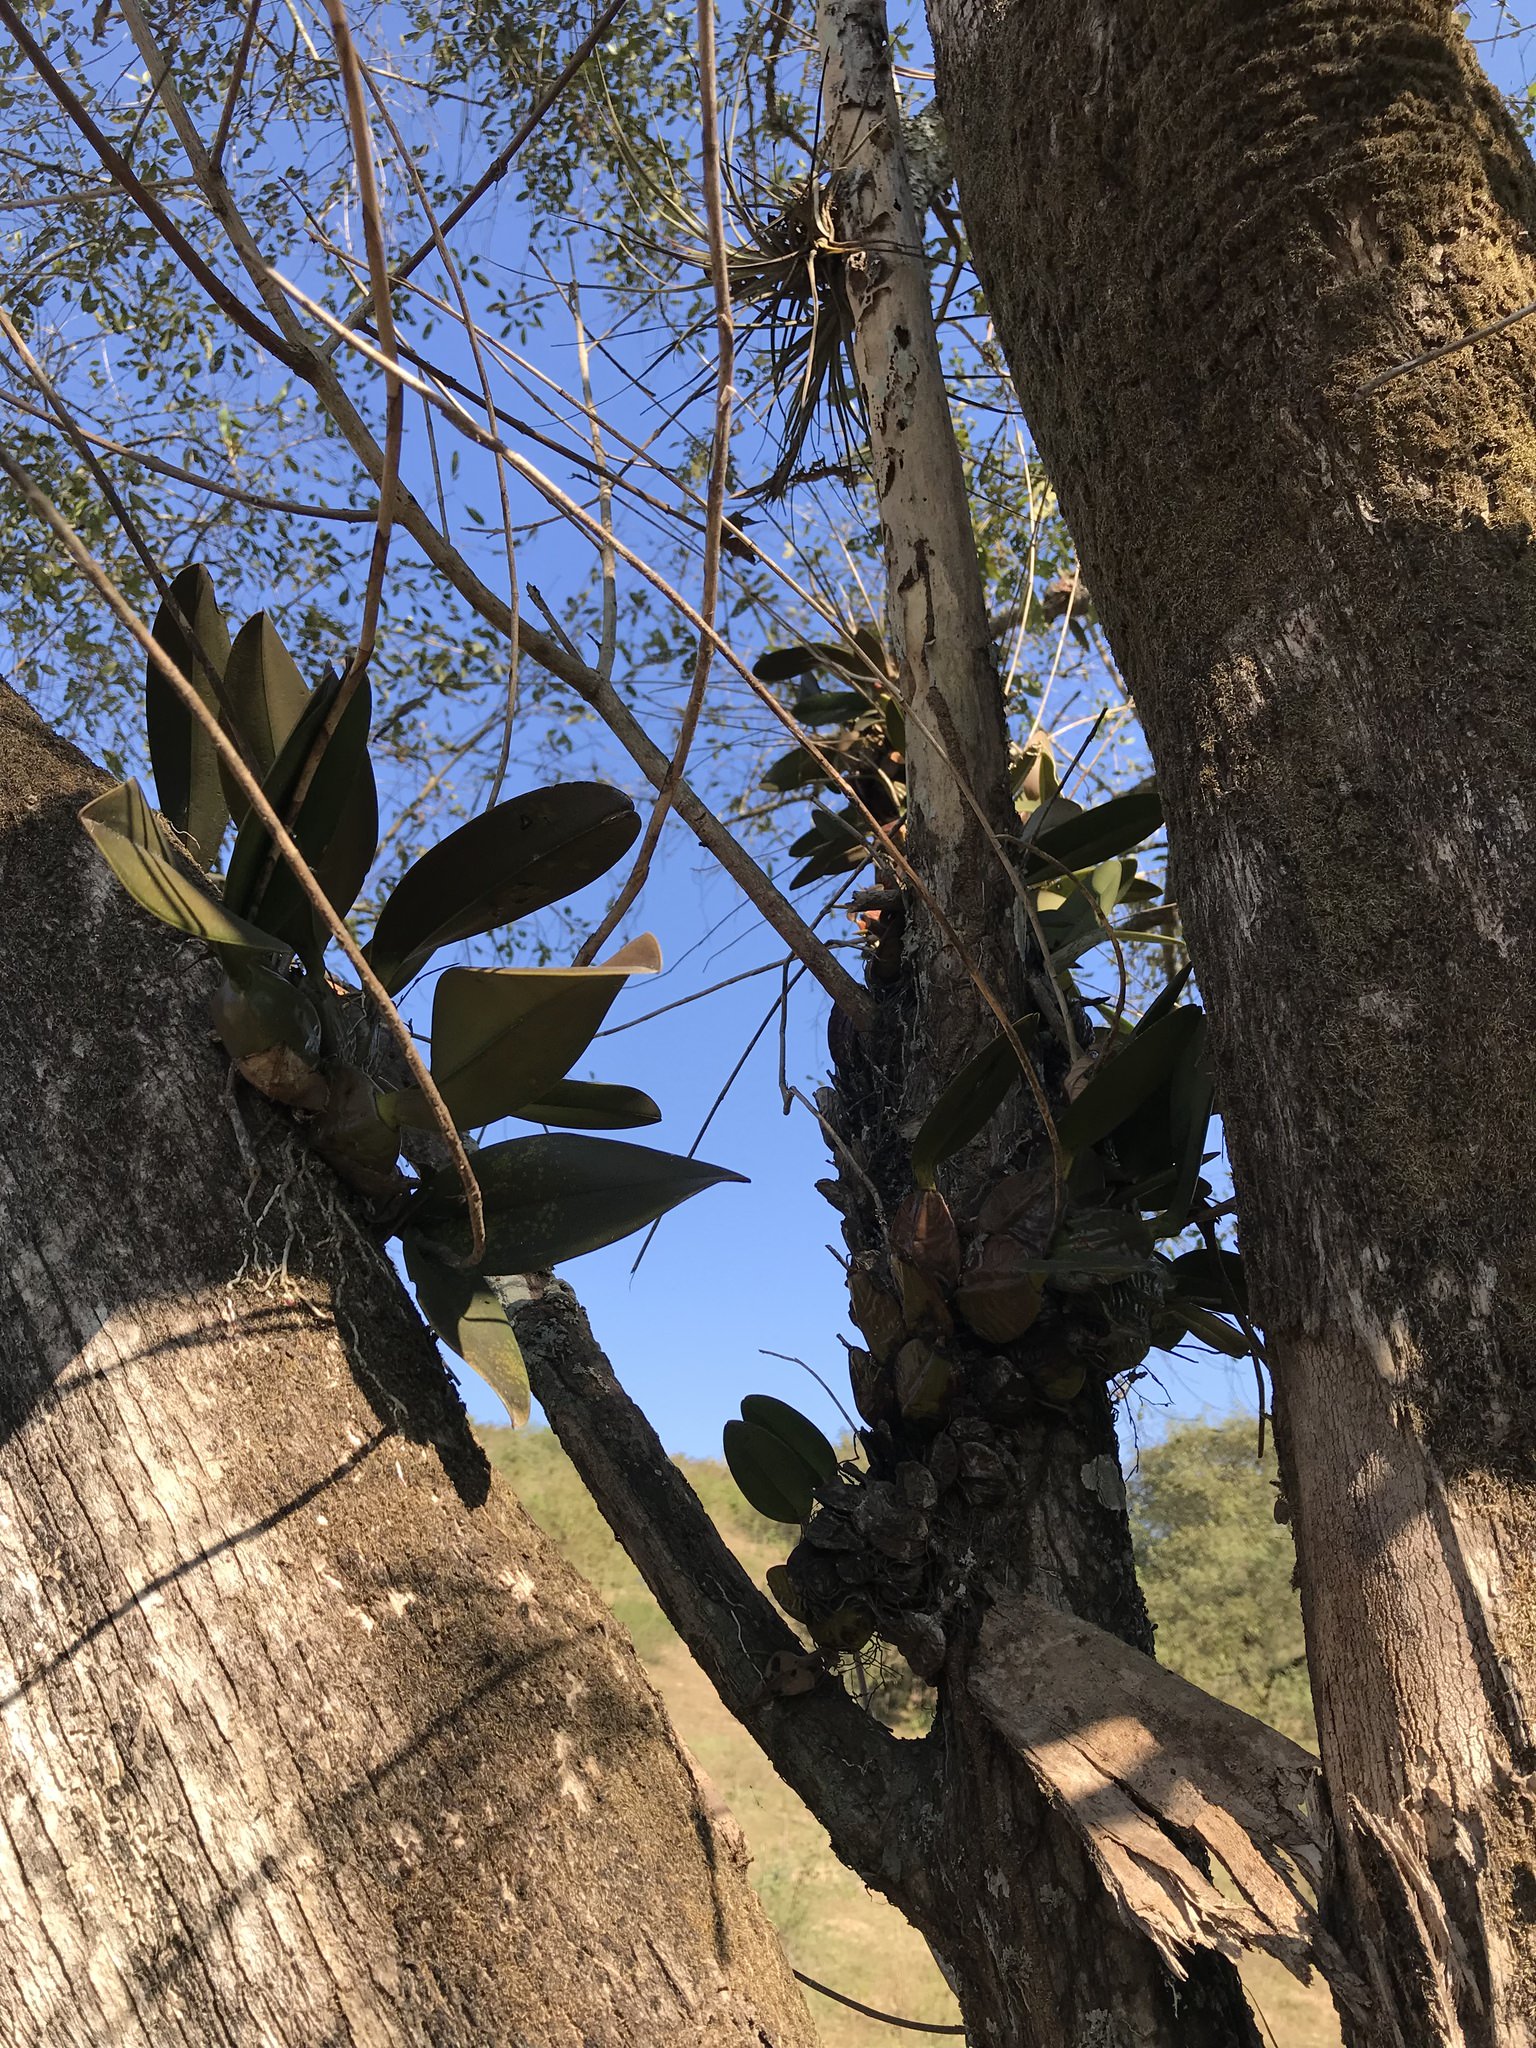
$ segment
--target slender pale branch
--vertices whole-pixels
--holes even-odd
[[[717,389],[706,509],[700,613],[703,622],[691,682],[668,774],[658,793],[632,868],[614,902],[578,954],[578,962],[592,962],[643,888],[666,819],[683,776],[704,702],[715,644],[714,630],[719,594],[725,497],[729,466],[734,391],[735,329],[731,301],[719,129],[714,0],[698,0],[698,62],[701,96],[702,164],[717,342]],[[606,531],[606,553],[611,560],[613,545],[611,529]]]
[[[353,158],[358,181],[371,290],[381,354],[385,357],[385,433],[374,542],[370,557],[358,641],[329,721],[332,730],[367,670],[375,642],[397,500],[403,435],[404,389],[397,369],[398,351],[388,271],[387,250],[361,67],[342,0],[325,0],[342,79]]]

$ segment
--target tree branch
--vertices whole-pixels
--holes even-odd
[[[935,1764],[927,1744],[899,1740],[861,1709],[834,1679],[823,1675],[803,1694],[775,1693],[764,1672],[777,1653],[804,1660],[804,1646],[728,1549],[707,1513],[637,1406],[621,1388],[570,1286],[548,1275],[495,1281],[525,1357],[531,1388],[602,1514],[727,1707],[828,1831],[835,1852],[877,1890],[899,1893],[904,1912],[922,1900],[929,1883],[922,1846],[936,1812]]]

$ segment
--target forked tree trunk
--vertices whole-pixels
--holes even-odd
[[[321,2043],[630,2048],[659,2042],[809,2048],[814,2033],[732,1843],[717,1830],[628,1642],[492,1476],[429,1341],[338,1186],[263,1104],[229,1087],[205,1020],[212,964],[130,907],[78,829],[76,811],[102,779],[7,692],[0,699],[0,861],[6,961],[0,988],[0,1832],[0,2038],[18,2048],[320,2048]]]
[[[1149,1940],[1126,1924],[1071,1830],[970,1693],[980,1627],[998,1585],[1023,1586],[1147,1650],[1151,1635],[1135,1578],[1123,1496],[1085,1484],[1085,1473],[1117,1470],[1115,1432],[1101,1372],[1072,1399],[1041,1397],[1052,1345],[984,1345],[946,1316],[941,1391],[932,1410],[906,1397],[898,1358],[885,1357],[864,1394],[871,1479],[889,1493],[902,1470],[959,1455],[964,1469],[934,1507],[923,1567],[875,1578],[885,1632],[938,1682],[938,1834],[920,1892],[892,1890],[945,1956],[976,2048],[1064,2048],[1096,2038],[1154,2048],[1248,2048],[1257,2038],[1235,1969],[1211,1952],[1196,1956],[1187,1979],[1175,1980]],[[852,355],[869,416],[871,468],[884,545],[886,631],[905,711],[908,871],[893,870],[905,912],[900,975],[884,988],[869,1031],[834,1030],[836,1088],[823,1100],[837,1140],[844,1232],[855,1274],[894,1299],[900,1211],[914,1193],[910,1136],[946,1084],[1006,1023],[1033,1006],[1015,927],[1017,903],[1005,848],[1016,831],[1003,707],[969,505],[933,322],[930,278],[903,150],[883,0],[819,0],[831,215],[854,325]],[[1024,1089],[941,1178],[963,1239],[990,1188],[1043,1156],[1039,1116]],[[1045,1068],[1059,1082],[1070,1052],[1058,1044]],[[978,983],[991,989],[1002,1019],[983,1002]]]
[[[1368,391],[1377,373],[1536,300],[1536,184],[1530,159],[1444,0],[1239,7],[1210,0],[929,0],[942,96],[967,221],[997,328],[1158,763],[1179,896],[1212,1025],[1246,1253],[1273,1367],[1284,1479],[1295,1517],[1308,1643],[1352,1937],[1373,1979],[1381,2011],[1355,2038],[1397,2048],[1510,2048],[1536,2039],[1536,1194],[1532,674],[1536,674],[1536,320]]]

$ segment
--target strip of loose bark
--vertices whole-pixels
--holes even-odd
[[[1320,1803],[1321,1777],[1317,1760],[1279,1733],[1195,1687],[1110,1635],[1033,1595],[1000,1592],[983,1626],[969,1689],[996,1729],[1024,1758],[1044,1793],[1072,1822],[1119,1907],[1182,1977],[1189,1950],[1211,1946],[1231,1956],[1249,1947],[1267,1951],[1305,1982],[1317,1967],[1343,2003],[1363,2012],[1368,1999],[1364,1984],[1321,1925],[1313,1902],[1331,1862],[1329,1826]],[[1224,1897],[1204,1868],[1196,1843],[1226,1869],[1240,1897]]]

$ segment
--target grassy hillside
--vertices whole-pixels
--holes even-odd
[[[630,1633],[680,1733],[740,1822],[752,1851],[754,1882],[796,1968],[871,2005],[917,2020],[943,2024],[957,2020],[956,2006],[919,1935],[882,1899],[870,1893],[831,1853],[824,1833],[721,1705],[615,1541],[549,1431],[482,1431],[489,1454],[533,1516],[602,1595]],[[1326,1994],[1301,1987],[1262,1958],[1246,1976],[1275,2048],[1335,2048],[1339,2037]],[[784,1531],[748,1509],[720,1463],[679,1460],[733,1550],[757,1580],[785,1553]],[[924,2038],[865,2019],[810,1992],[806,1993],[826,2048],[883,2048]]]

